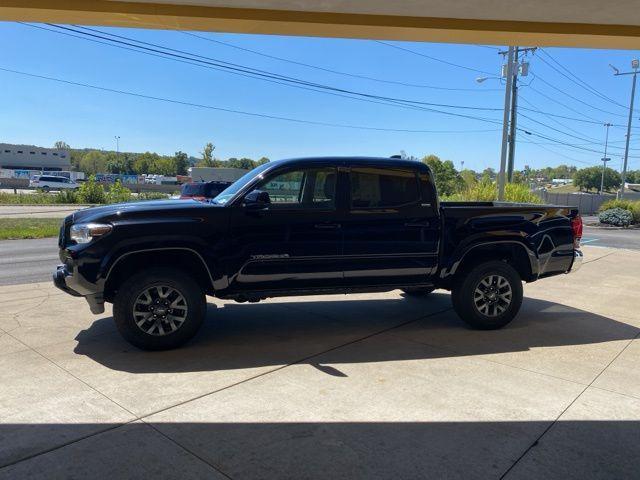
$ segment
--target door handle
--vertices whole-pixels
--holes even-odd
[[[333,230],[341,228],[341,225],[337,223],[319,223],[321,224],[316,224],[315,223],[314,228],[318,229],[327,230]]]
[[[409,227],[423,228],[431,226],[429,221],[425,221],[423,222],[408,222],[404,224],[406,225],[404,226]]]

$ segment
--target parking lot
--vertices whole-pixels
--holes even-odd
[[[405,298],[399,293],[273,299],[259,304],[239,304],[211,299],[206,326],[191,344],[176,351],[152,353],[136,350],[118,336],[108,311],[93,317],[84,301],[55,290],[48,282],[0,287],[0,478],[256,478],[635,478],[640,468],[640,322],[637,291],[640,251],[586,247],[587,262],[578,273],[526,285],[524,307],[517,320],[501,331],[469,331],[452,311],[448,293],[440,291],[425,299]]]

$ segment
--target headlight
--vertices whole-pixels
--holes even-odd
[[[112,230],[112,226],[108,224],[89,223],[83,224],[73,224],[70,229],[70,238],[78,244],[89,243],[94,237],[98,237],[108,233]]]

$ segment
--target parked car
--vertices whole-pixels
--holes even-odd
[[[218,195],[212,202],[162,201],[114,205],[81,210],[64,219],[59,238],[61,264],[54,273],[55,286],[73,295],[86,297],[93,313],[103,313],[105,301],[113,303],[113,316],[120,333],[136,347],[154,350],[178,347],[196,334],[205,317],[207,295],[244,302],[280,296],[403,290],[407,296],[425,296],[437,288],[450,290],[454,309],[472,328],[497,329],[509,323],[519,311],[523,295],[522,283],[577,270],[583,258],[579,246],[583,223],[575,207],[485,202],[439,203],[431,171],[424,163],[393,159],[359,158],[313,158],[271,162],[255,168]]]
[[[192,182],[183,184],[181,188],[180,199],[193,199],[203,201],[201,200],[213,199],[221,192],[231,185],[232,182],[216,181],[211,181],[209,182]]]
[[[79,184],[65,177],[50,175],[41,175],[39,176],[34,176],[32,180],[31,179],[28,186],[40,189],[46,192],[53,190],[75,189],[79,188]]]

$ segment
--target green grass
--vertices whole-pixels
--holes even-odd
[[[62,220],[55,218],[0,218],[0,240],[15,239],[28,239],[54,237],[58,235]]]

